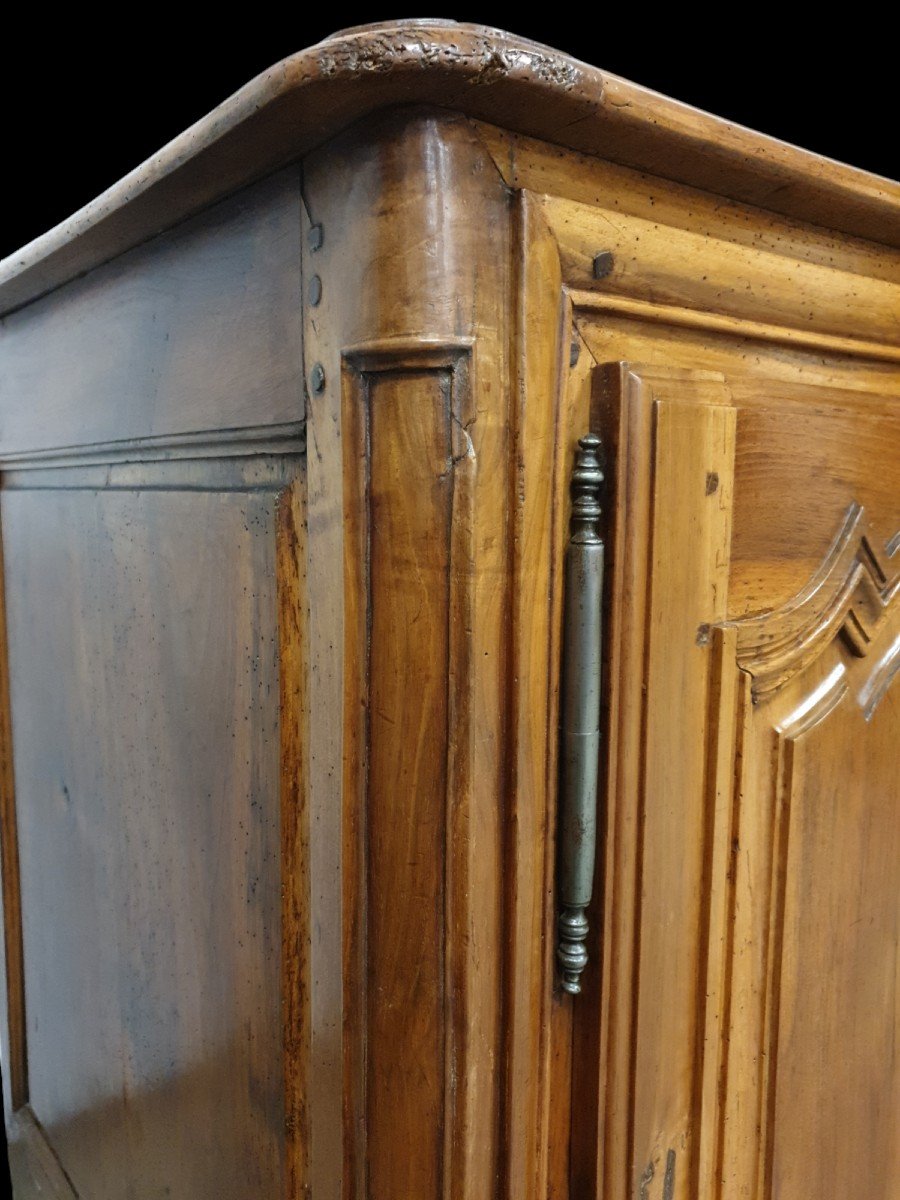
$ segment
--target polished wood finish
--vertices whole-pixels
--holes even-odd
[[[305,154],[369,115],[397,105],[429,104],[582,153],[817,225],[895,247],[900,246],[900,184],[814,155],[697,110],[539,44],[492,29],[446,21],[412,20],[349,29],[274,65],[86,207],[0,264],[0,292],[3,309],[22,305]],[[847,97],[852,112],[857,98]]]
[[[323,994],[339,1002],[344,1037],[343,1142],[336,1145],[331,1109],[312,1114],[312,1187],[336,1196],[342,1186],[384,1195],[393,1171],[408,1188],[442,1187],[462,1196],[480,1194],[497,1172],[497,1127],[482,1116],[498,1106],[501,1011],[502,813],[496,800],[502,789],[505,666],[507,429],[503,407],[476,408],[479,394],[502,397],[506,342],[495,312],[509,301],[509,252],[485,269],[495,230],[505,228],[508,197],[480,143],[463,120],[427,110],[387,116],[333,144],[304,164],[304,195],[311,218],[324,224],[322,247],[308,251],[304,269],[322,280],[323,303],[307,312],[306,362],[324,366],[325,387],[310,395],[308,439],[329,458],[314,467],[322,490],[310,488],[310,529],[319,527],[342,556],[319,567],[330,573],[327,595],[342,587],[346,598],[341,631],[327,614],[329,697],[344,704],[343,803],[336,804],[333,759],[313,785],[313,812],[321,810],[337,842],[322,850],[341,866],[327,905],[343,922],[343,977],[332,946],[323,946],[323,978],[314,970],[314,1019],[334,1020]],[[434,1115],[434,1130],[413,1156],[398,1116],[411,1108],[372,1108],[380,1088],[398,1089],[384,1060],[405,1037],[440,1050],[440,1060],[426,1065],[421,1049],[401,1061],[405,1085]],[[446,208],[442,196],[462,177],[479,181],[465,208]],[[416,993],[421,1022],[411,1025],[411,1001],[388,1013],[419,973],[432,987]],[[401,396],[404,414],[417,411],[423,430],[414,441],[400,429]],[[393,263],[378,293],[365,283],[387,261]],[[384,990],[387,964],[411,976]],[[474,331],[490,330],[474,356]],[[435,246],[434,254],[408,253],[409,246]],[[427,647],[417,642],[423,622],[430,631]],[[413,550],[399,553],[416,528]],[[400,596],[408,617],[398,623]],[[378,528],[392,530],[390,547]]]
[[[282,1196],[337,1200],[423,1196],[509,1200],[890,1200],[900,1180],[897,957],[900,464],[900,191],[893,185],[734,128],[531,44],[476,27],[410,22],[345,32],[270,71],[93,205],[0,266],[0,505],[4,596],[0,795],[5,950],[0,981],[5,1110],[18,1197]],[[560,990],[553,955],[563,566],[573,448],[588,428],[603,436],[607,463],[601,840],[582,995]]]

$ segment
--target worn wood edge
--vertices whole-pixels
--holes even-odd
[[[695,1195],[717,1200],[720,1195],[721,1173],[721,1117],[726,1081],[728,1018],[730,998],[734,892],[733,881],[734,836],[738,790],[735,764],[740,732],[738,717],[742,696],[741,685],[746,680],[737,667],[737,636],[733,628],[718,626],[711,631],[709,707],[710,734],[707,744],[706,818],[707,822],[704,889],[705,931],[703,1014],[699,1024],[698,1067],[693,1111],[698,1136],[691,1168],[691,1186]]]
[[[184,459],[261,456],[275,454],[302,453],[305,448],[305,422],[218,431],[210,430],[178,435],[163,435],[51,448],[47,450],[28,450],[0,455],[0,470],[41,470],[55,465],[84,466]]]
[[[308,725],[309,703],[307,558],[305,472],[279,494],[277,507],[276,582],[278,593],[280,749],[281,759],[280,816],[281,829],[282,959],[281,969],[284,1054],[285,1165],[284,1196],[289,1200],[309,1193],[309,1109],[311,1029],[310,996],[310,957],[311,885],[309,864]]]
[[[344,794],[340,764],[350,748],[343,718],[345,625],[344,540],[354,536],[352,525],[345,528],[342,442],[330,440],[330,432],[340,413],[332,388],[320,393],[310,392],[307,405],[307,552],[306,556],[308,661],[311,702],[308,717],[309,756],[307,774],[309,817],[309,870],[318,919],[310,924],[310,1079],[315,1081],[315,1101],[308,1109],[308,1165],[309,1195],[340,1196],[349,1134],[344,1123],[344,1074],[350,1056],[345,1053],[346,1035],[351,1032],[344,1009],[345,950],[344,923],[354,915],[354,896],[345,896],[344,822],[355,809],[352,797]],[[304,378],[316,361],[324,362],[327,371],[340,374],[334,289],[325,288],[320,308],[304,305],[303,348]],[[309,207],[304,191],[301,218],[303,296],[318,265],[311,261]]]
[[[76,214],[0,262],[0,314],[12,310],[142,242],[312,149],[345,127],[381,107],[422,103],[443,106],[547,141],[817,224],[891,245],[900,245],[900,184],[827,159],[712,116],[525,39],[481,26],[429,21],[406,21],[371,26],[336,35],[269,68]]]
[[[614,565],[609,592],[607,633],[609,712],[603,882],[604,987],[601,998],[597,1138],[600,1148],[594,1197],[629,1195],[634,1121],[630,1109],[634,1075],[633,1037],[636,1020],[638,897],[638,813],[621,799],[625,788],[638,777],[636,738],[627,736],[628,722],[639,710],[645,658],[644,631],[648,593],[646,574],[651,507],[648,489],[638,486],[650,463],[653,441],[650,406],[637,404],[632,393],[640,393],[641,381],[626,361],[595,364],[603,426],[613,467],[609,488],[609,556]]]
[[[628,220],[646,220],[654,226],[672,228],[676,233],[701,232],[714,240],[728,242],[739,254],[749,249],[783,255],[806,266],[843,270],[874,280],[895,284],[900,278],[897,255],[885,245],[797,219],[711,191],[684,184],[598,156],[575,151],[473,117],[468,120],[484,144],[503,182],[511,191],[527,191],[547,201],[586,206],[598,217],[621,214]],[[570,285],[607,290],[602,282],[576,283]]]
[[[2,881],[4,963],[0,972],[3,990],[0,1012],[4,1018],[0,1033],[3,1048],[2,1061],[4,1102],[7,1113],[12,1113],[28,1101],[27,1041],[25,1007],[24,958],[19,854],[13,756],[12,720],[9,687],[9,669],[3,540],[0,535],[0,831],[0,877]]]
[[[504,1049],[505,1082],[501,1097],[501,1194],[505,1200],[540,1200],[548,1194],[550,1127],[557,1108],[551,1103],[551,1029],[554,1025],[554,945],[547,932],[554,927],[553,893],[555,856],[552,852],[557,772],[557,722],[560,644],[558,544],[562,451],[559,435],[567,316],[556,242],[528,192],[514,193],[514,314],[511,357],[518,377],[511,392],[510,417],[509,636],[508,704],[510,747],[506,765],[506,789],[510,800],[504,833],[506,950],[503,975]]]
[[[888,343],[865,341],[850,337],[766,323],[746,318],[676,305],[660,304],[581,289],[571,289],[572,302],[579,310],[597,312],[659,324],[704,331],[755,341],[763,341],[816,352],[896,363],[900,363],[900,347]]]
[[[16,1200],[78,1200],[78,1194],[49,1144],[43,1130],[31,1110],[26,1106],[7,1118],[7,1135],[13,1186]]]

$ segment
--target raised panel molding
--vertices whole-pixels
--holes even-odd
[[[836,636],[840,636],[854,656],[867,657],[889,617],[890,609],[900,590],[900,572],[892,572],[888,564],[892,543],[888,542],[884,556],[879,553],[867,529],[864,508],[853,501],[819,571],[810,580],[806,587],[783,606],[736,621],[738,664],[753,677],[752,692],[755,701],[765,700],[816,659]]]
[[[831,729],[836,747],[847,741],[864,754],[860,717],[871,722],[900,666],[900,576],[889,568],[896,537],[879,553],[861,505],[852,502],[820,568],[797,595],[785,604],[738,621],[724,622],[713,633],[717,677],[728,685],[717,689],[708,722],[724,751],[716,754],[716,791],[725,797],[715,816],[717,848],[710,911],[710,958],[707,989],[722,1017],[709,1032],[707,1087],[710,1100],[703,1117],[708,1148],[704,1194],[722,1200],[776,1196],[779,1105],[791,1104],[778,1090],[779,1043],[784,1034],[783,970],[802,954],[802,944],[787,943],[803,913],[795,896],[791,930],[787,926],[789,882],[796,874],[797,809],[809,822],[809,778],[817,760],[806,748],[821,729]],[[842,886],[839,869],[821,880],[823,905],[831,886]],[[816,847],[828,846],[824,830]],[[840,836],[838,818],[831,836]]]
[[[726,617],[736,411],[722,375],[614,362],[598,370],[599,418],[615,468],[611,496],[611,559],[615,564],[609,607],[609,768],[605,838],[602,989],[596,1138],[601,1145],[596,1182],[583,1182],[602,1197],[639,1196],[643,1200],[683,1200],[696,1195],[703,1150],[697,1113],[703,1102],[707,999],[703,983],[709,951],[704,902],[711,868],[710,810],[715,807],[706,714],[718,693],[712,673],[711,628]]]
[[[633,1195],[643,1200],[770,1200],[782,1172],[793,1170],[797,1147],[779,1150],[778,1128],[791,1096],[778,1072],[803,1058],[787,1031],[798,981],[811,969],[794,940],[794,924],[812,919],[805,899],[791,889],[798,855],[807,851],[826,861],[831,845],[813,823],[811,789],[819,753],[807,750],[811,739],[835,723],[836,742],[864,755],[863,731],[878,725],[876,714],[900,668],[898,577],[890,562],[900,539],[878,540],[862,505],[851,503],[820,569],[790,602],[738,621],[727,619],[735,426],[726,380],[712,373],[625,364],[595,367],[600,417],[613,463],[611,558],[615,564],[609,626],[609,755],[599,1018],[576,1013],[575,1046],[591,1044],[583,1022],[599,1020],[599,1043],[597,1195]],[[577,1049],[573,1069],[574,1097],[587,1096]],[[574,1145],[586,1142],[577,1103],[572,1112]],[[845,888],[837,863],[821,886]],[[592,1187],[582,1158],[575,1189]]]

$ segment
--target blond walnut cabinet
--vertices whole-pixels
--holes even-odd
[[[0,797],[4,945],[0,1037],[11,1166],[18,1200],[246,1200],[247,1196],[323,1200],[895,1200],[900,1192],[900,1066],[897,1061],[900,823],[900,187],[724,123],[534,44],[481,27],[423,21],[349,30],[274,67],[72,219],[0,264],[0,513],[4,572]],[[603,586],[596,857],[580,994],[562,988],[556,955],[561,703],[571,474],[579,437],[603,439]]]

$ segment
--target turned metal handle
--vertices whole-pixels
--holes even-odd
[[[600,458],[601,440],[590,433],[579,440],[571,481],[572,507],[569,541],[566,554],[561,731],[562,776],[558,834],[558,901],[559,905],[557,951],[563,989],[575,995],[581,991],[580,977],[588,961],[586,942],[588,927],[586,910],[591,900],[596,853],[600,732],[600,705],[604,547],[600,532],[602,473]]]

